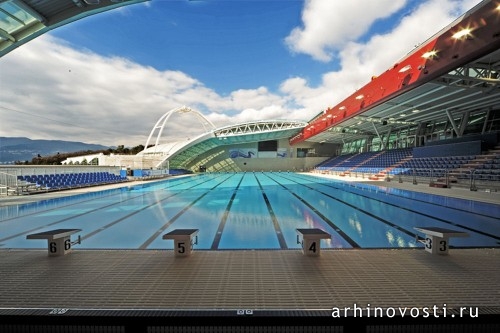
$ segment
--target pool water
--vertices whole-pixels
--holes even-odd
[[[284,173],[231,173],[207,174],[169,179],[138,186],[132,186],[21,205],[0,208],[0,248],[46,248],[46,240],[27,240],[26,235],[53,229],[66,228],[82,229],[80,249],[172,249],[174,242],[162,239],[163,234],[175,229],[199,229],[197,249],[217,250],[236,249],[298,249],[296,228],[320,228],[332,235],[331,240],[321,240],[322,248],[407,248],[424,246],[415,240],[416,232],[413,227],[432,226],[454,229],[469,232],[469,237],[451,239],[451,245],[457,247],[500,247],[500,205],[490,204],[357,183],[351,183],[302,174]]]

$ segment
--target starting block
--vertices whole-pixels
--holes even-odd
[[[56,229],[54,230],[46,231],[38,233],[27,235],[26,239],[47,239],[48,245],[48,256],[61,256],[67,254],[71,249],[72,245],[81,244],[81,238],[79,235],[77,240],[73,242],[70,240],[70,236],[73,234],[81,231],[81,229]]]
[[[174,248],[175,256],[179,256],[181,257],[188,256],[192,253],[194,244],[195,246],[198,242],[197,234],[200,229],[176,229],[162,236],[163,239],[174,239]]]
[[[320,244],[322,239],[331,239],[331,235],[323,230],[316,228],[309,229],[296,229],[297,233],[298,233],[297,238],[297,243],[302,245],[302,250],[305,255],[312,256],[319,256],[321,248]]]
[[[468,233],[460,231],[442,228],[436,227],[415,227],[414,229],[426,235],[424,240],[419,240],[417,235],[416,240],[425,245],[425,250],[432,254],[437,254],[444,255],[448,254],[449,244],[449,237],[467,237],[470,235]]]

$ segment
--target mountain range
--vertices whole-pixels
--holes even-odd
[[[79,142],[56,140],[34,140],[24,137],[0,137],[0,164],[12,164],[16,161],[30,161],[39,155],[44,156],[54,155],[58,153],[66,153],[93,150],[105,150],[111,147],[95,144],[90,144]]]

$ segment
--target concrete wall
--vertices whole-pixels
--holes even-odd
[[[284,159],[280,158],[270,159],[272,158],[261,159],[257,158],[249,159],[235,159],[234,161],[236,166],[242,171],[306,171],[312,169],[316,165],[322,162],[329,157],[307,157],[305,158],[290,158]]]
[[[205,166],[207,172],[218,172],[263,171],[303,171],[311,169],[319,163],[335,155],[336,151],[339,149],[339,145],[314,143],[310,142],[303,142],[295,146],[290,146],[287,138],[278,140],[278,152],[258,152],[258,142],[252,142],[243,144],[231,145],[223,145],[201,154],[187,164],[177,165],[170,163],[169,168],[177,168],[190,170],[194,172],[198,172],[200,166]],[[122,168],[135,169],[147,169],[154,168],[163,160],[163,156],[159,155],[109,155],[100,154],[69,158],[66,163],[70,161],[81,163],[84,158],[89,162],[94,158],[98,158],[98,162],[100,166],[114,166]],[[252,151],[251,158],[237,157],[239,158],[231,158],[230,153],[233,150],[241,150],[243,154],[248,156],[248,151]],[[298,157],[297,149],[307,149],[307,154],[303,157]],[[277,157],[278,153],[286,152],[285,157]]]
[[[16,176],[21,175],[34,175],[57,174],[81,173],[96,172],[107,172],[118,175],[120,174],[120,167],[110,166],[79,166],[49,165],[16,165],[14,166],[10,165],[8,166],[0,166],[0,173],[5,173]]]
[[[115,166],[124,168],[135,169],[146,169],[155,168],[158,164],[162,162],[163,158],[162,154],[154,155],[117,155],[113,154],[107,155],[101,154],[73,157],[69,158],[61,163],[64,165],[69,165],[70,161],[74,166],[77,162],[80,166],[84,159],[89,163],[95,158],[99,159],[98,160],[98,165],[103,166]]]
[[[296,146],[290,147],[286,138],[278,141],[278,151],[287,151],[286,157],[278,157],[274,154],[268,152],[258,153],[258,142],[234,145],[221,146],[201,154],[192,161],[184,165],[170,165],[171,168],[183,168],[198,172],[200,166],[205,166],[207,172],[229,172],[252,171],[303,171],[311,169],[315,166],[333,155],[338,147],[337,145],[331,145],[306,142]],[[249,158],[240,157],[236,158],[231,158],[230,154],[231,150],[237,150],[241,149],[245,156],[251,150],[257,153]],[[302,158],[297,158],[297,148],[304,148],[313,149],[314,153]]]

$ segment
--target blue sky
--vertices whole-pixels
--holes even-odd
[[[289,32],[299,24],[303,2],[297,0],[257,1],[221,1],[217,0],[197,1],[160,1],[151,1],[150,6],[138,5],[126,8],[120,13],[113,11],[79,21],[69,26],[56,30],[52,34],[70,42],[79,47],[86,47],[97,53],[109,56],[117,55],[126,57],[135,62],[161,70],[180,70],[198,79],[221,94],[225,95],[236,89],[249,89],[264,85],[276,91],[284,79],[293,75],[308,77],[316,83],[324,71],[333,69],[338,65],[334,62],[319,62],[304,54],[291,54],[284,41]],[[106,33],[111,29],[113,33]]]
[[[124,144],[128,146],[144,144],[154,124],[165,112],[183,105],[198,110],[218,126],[265,119],[295,119],[307,121],[326,108],[336,104],[368,82],[372,75],[379,75],[402,57],[480,1],[476,0],[351,0],[347,1],[333,0],[244,0],[222,1],[154,0],[120,8],[80,20],[52,31],[18,48],[0,59],[0,118],[0,136],[26,136],[31,138],[72,140],[109,145]],[[172,119],[164,140],[180,135],[192,136],[201,129],[195,119]]]

